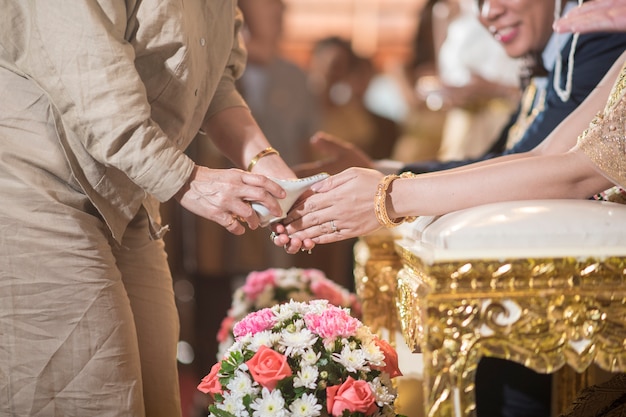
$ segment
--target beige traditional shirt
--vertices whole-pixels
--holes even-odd
[[[43,0],[0,0],[0,81],[4,86],[3,100],[11,100],[10,84],[18,77],[29,80],[32,94],[43,93],[49,99],[51,114],[28,114],[23,122],[55,123],[52,128],[71,168],[72,174],[104,218],[116,239],[120,238],[129,222],[142,204],[154,215],[159,205],[153,200],[165,201],[172,197],[188,178],[195,164],[183,152],[213,114],[230,106],[246,106],[234,86],[234,81],[243,72],[246,56],[238,33],[242,22],[235,0],[104,0],[80,1]]]

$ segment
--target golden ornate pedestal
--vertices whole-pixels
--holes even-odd
[[[400,246],[400,253],[405,265],[398,275],[398,304],[408,344],[424,354],[424,378],[428,416],[468,416],[474,413],[473,381],[477,363],[481,356],[492,356],[515,361],[539,372],[552,373],[567,364],[580,373],[594,362],[607,371],[626,371],[626,320],[626,257],[604,259],[539,259],[457,262],[427,265]]]
[[[394,236],[385,230],[381,232],[360,238],[356,243],[354,248],[355,264],[354,272],[356,292],[361,302],[362,308],[362,321],[368,325],[373,331],[381,336],[388,334],[392,338],[399,326],[396,308],[396,285],[398,272],[402,267],[401,259],[395,251]]]
[[[474,377],[477,364],[481,356],[493,356],[518,362],[538,372],[551,373],[559,371],[555,380],[554,416],[570,403],[577,390],[595,382],[586,374],[579,374],[594,364],[609,372],[626,372],[626,239],[620,235],[626,226],[626,207],[600,206],[606,213],[598,213],[586,203],[575,207],[533,203],[529,205],[496,207],[490,212],[469,213],[469,217],[460,214],[449,228],[423,221],[419,231],[409,230],[401,240],[395,240],[395,253],[402,266],[398,273],[396,293],[397,313],[407,344],[416,352],[422,352],[424,360],[424,405],[427,416],[458,417],[475,416]],[[375,284],[368,292],[367,300],[382,304],[374,311],[374,319],[381,321],[388,296],[377,297]],[[371,264],[367,282],[376,281],[377,267]],[[596,221],[582,219],[607,214]],[[384,279],[386,289],[390,286],[387,272]],[[398,265],[390,258],[384,265]],[[468,224],[473,224],[474,230],[467,232]]]

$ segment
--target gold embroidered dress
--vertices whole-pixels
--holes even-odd
[[[599,113],[590,124],[589,128],[582,133],[578,140],[577,148],[586,154],[604,175],[622,189],[626,188],[626,62],[620,72],[603,112]]]

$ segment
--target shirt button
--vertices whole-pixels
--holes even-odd
[[[205,38],[201,38],[200,40],[200,44],[201,46],[205,46],[206,42]]]

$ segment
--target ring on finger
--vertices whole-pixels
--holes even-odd
[[[334,234],[335,231],[336,233],[338,229],[336,225],[335,224],[334,220],[331,220],[330,223],[331,229]]]
[[[235,223],[236,219],[236,217],[235,216],[231,216],[230,222],[226,225],[226,229],[227,228],[231,226]]]
[[[273,242],[277,236],[277,234],[273,231],[272,231],[269,236],[270,240]]]

